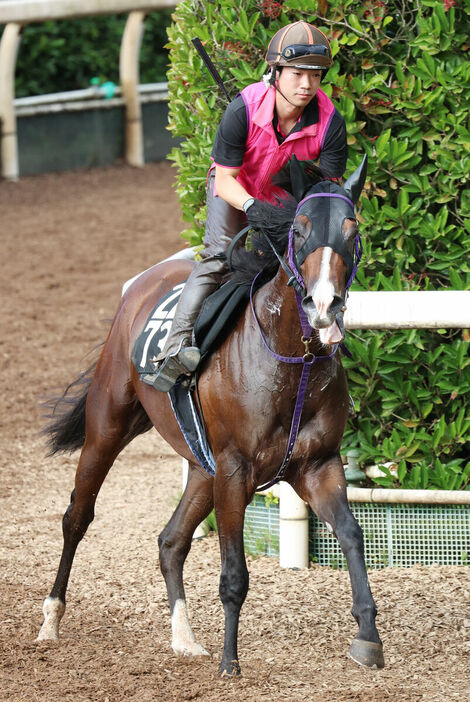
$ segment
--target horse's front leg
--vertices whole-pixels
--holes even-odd
[[[187,656],[209,655],[207,651],[196,641],[188,617],[183,579],[183,568],[186,557],[191,547],[192,537],[196,528],[209,514],[213,505],[213,479],[201,469],[190,464],[188,480],[184,493],[178,506],[168,523],[159,537],[159,555],[160,567],[165,579],[170,607],[172,626],[172,648],[176,654]]]
[[[230,461],[218,460],[214,488],[214,499],[221,555],[221,573],[219,591],[225,614],[225,633],[223,654],[219,670],[220,677],[240,675],[237,644],[240,610],[248,592],[249,578],[244,551],[243,530],[245,510],[252,496],[247,487],[243,470]]]
[[[291,481],[292,485],[302,499],[308,503],[317,515],[335,535],[346,558],[350,577],[353,600],[352,613],[359,626],[359,631],[350,648],[350,657],[359,664],[373,668],[380,668],[384,667],[383,648],[375,623],[377,611],[371,592],[364,559],[363,531],[349,508],[343,467],[339,455],[331,458],[319,468],[308,470]]]

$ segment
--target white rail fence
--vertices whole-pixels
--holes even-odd
[[[0,147],[1,175],[8,180],[17,180],[19,176],[18,145],[14,101],[15,67],[21,39],[21,30],[24,25],[34,22],[41,22],[52,19],[57,20],[125,12],[129,13],[121,42],[119,67],[121,89],[126,111],[126,159],[129,164],[139,167],[144,165],[141,108],[139,97],[139,56],[146,14],[151,11],[175,7],[179,0],[1,0],[0,5],[0,24],[5,26],[0,43]]]
[[[374,291],[368,292],[352,291],[349,296],[344,326],[348,329],[357,329],[470,328],[470,291]],[[308,542],[309,515],[308,507],[288,483],[282,481],[268,491],[279,497],[279,560],[282,568],[307,568],[309,563]],[[470,491],[418,490],[394,490],[347,487],[348,501],[355,502],[442,504],[470,504]],[[195,532],[194,538],[202,537],[207,532],[201,524]],[[183,459],[183,489],[186,483],[187,462]]]

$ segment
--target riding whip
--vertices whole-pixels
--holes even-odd
[[[224,83],[220,75],[208,54],[203,46],[201,40],[196,37],[190,40],[194,46],[202,59],[206,67],[210,73],[215,82],[223,92],[229,103],[231,102],[231,98],[225,87]]]

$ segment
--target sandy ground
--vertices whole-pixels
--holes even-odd
[[[123,166],[91,171],[25,178],[18,183],[0,182],[0,226],[2,246],[1,305],[0,444],[0,699],[17,701],[138,702],[197,700],[204,702],[314,699],[319,702],[435,702],[470,699],[470,568],[420,567],[370,572],[370,581],[379,609],[378,626],[385,645],[386,667],[382,672],[358,668],[346,655],[355,631],[347,573],[319,567],[300,572],[281,570],[275,558],[249,558],[251,589],[242,611],[239,651],[243,674],[238,680],[218,680],[217,671],[223,640],[223,613],[218,597],[219,556],[216,536],[195,542],[184,573],[195,635],[213,656],[207,659],[177,659],[170,649],[170,623],[164,583],[158,568],[157,536],[169,518],[180,494],[180,460],[154,431],[136,439],[117,460],[98,498],[95,520],[79,548],[70,580],[68,602],[60,643],[33,643],[42,620],[41,605],[53,582],[62,545],[61,520],[72,488],[77,456],[46,459],[38,402],[42,396],[68,384],[87,363],[86,353],[105,338],[124,280],[181,247],[181,220],[169,165],[161,162],[137,171]]]

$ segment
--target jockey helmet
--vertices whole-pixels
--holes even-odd
[[[330,44],[323,32],[307,22],[298,21],[278,30],[269,43],[266,56],[266,60],[269,66],[276,67],[287,66],[302,69],[320,69],[326,73],[333,63]]]

